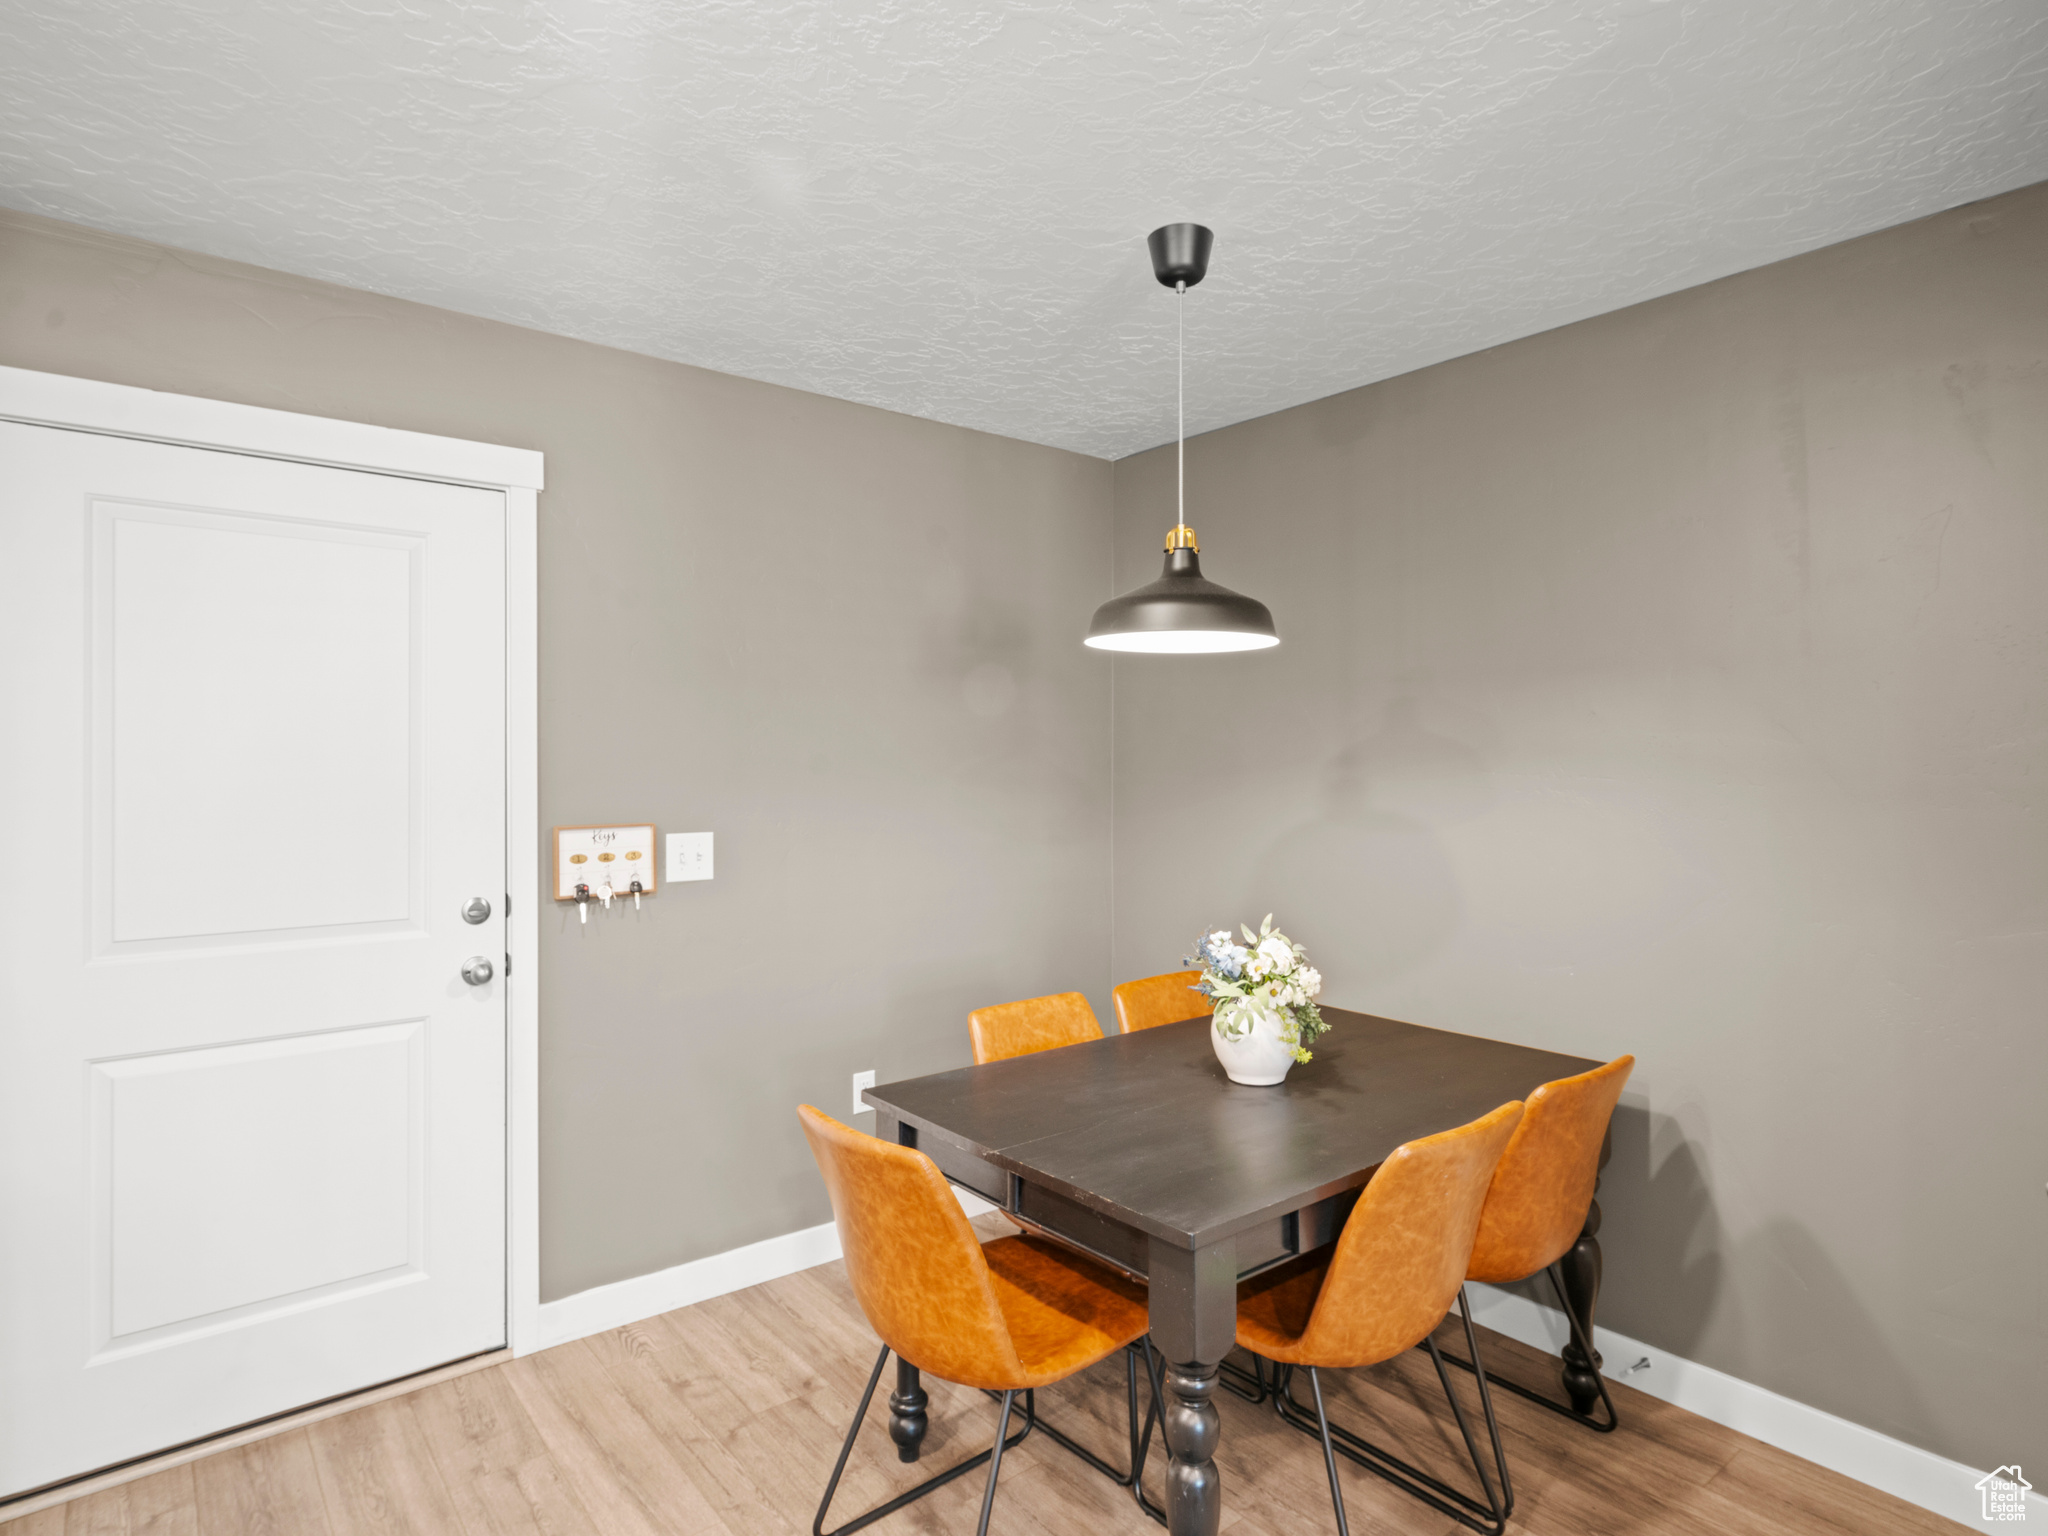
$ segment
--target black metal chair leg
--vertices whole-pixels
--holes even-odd
[[[1569,1301],[1560,1263],[1553,1263],[1547,1270],[1560,1305],[1567,1317],[1571,1332],[1590,1363],[1599,1358],[1578,1314]],[[1607,1409],[1608,1420],[1603,1426],[1588,1415],[1581,1415],[1567,1405],[1559,1405],[1560,1409],[1598,1432],[1611,1432],[1618,1423],[1618,1415],[1608,1390],[1604,1374],[1592,1366],[1601,1401]]]
[[[1120,1487],[1134,1486],[1139,1460],[1139,1436],[1137,1414],[1136,1365],[1136,1345],[1126,1346],[1125,1355],[1127,1382],[1128,1430],[1131,1455],[1129,1472],[1121,1472],[1048,1422],[1034,1415],[1034,1422],[1037,1429],[1060,1446],[1079,1458]],[[985,1395],[997,1401],[1002,1394],[985,1390]]]
[[[1257,1403],[1260,1399],[1254,1374],[1246,1371],[1234,1362],[1227,1359],[1220,1363],[1218,1383],[1222,1388],[1247,1401]]]
[[[1129,1473],[1122,1473],[1039,1418],[1033,1390],[1023,1390],[1022,1428],[1012,1435],[1008,1431],[1018,1392],[987,1393],[1001,1404],[1000,1424],[995,1444],[830,1532],[824,1530],[826,1517],[891,1350],[885,1345],[880,1351],[838,1457],[813,1524],[813,1536],[849,1536],[987,1462],[991,1465],[982,1507],[980,1531],[985,1535],[1003,1453],[1021,1443],[1036,1428],[1121,1486],[1132,1487],[1142,1509],[1163,1524],[1165,1514],[1144,1497],[1140,1482],[1162,1389],[1148,1338],[1144,1341],[1153,1396],[1141,1434],[1137,1426],[1136,1345],[1126,1350],[1126,1393],[1132,1461]]]
[[[1002,1393],[1002,1406],[997,1432],[989,1462],[989,1470],[977,1528],[977,1536],[987,1536],[998,1481],[1005,1438],[1016,1393],[1011,1390]]]
[[[1134,1460],[1130,1487],[1139,1509],[1155,1522],[1163,1526],[1167,1523],[1164,1509],[1150,1500],[1142,1487],[1142,1473],[1149,1454],[1149,1448],[1154,1426],[1158,1422],[1164,1392],[1161,1366],[1148,1335],[1142,1341],[1151,1396],[1142,1434]]]
[[[1487,1373],[1486,1380],[1597,1433],[1611,1433],[1618,1425],[1618,1413],[1609,1392],[1604,1375],[1594,1366],[1593,1370],[1600,1399],[1606,1410],[1606,1423],[1580,1413],[1567,1402],[1560,1402],[1493,1373]],[[1568,1300],[1558,1265],[1553,1264],[1546,1271],[1568,1323],[1571,1337],[1585,1353],[1589,1362],[1595,1359],[1591,1339],[1586,1336],[1580,1319]],[[1446,1354],[1445,1359],[1469,1372],[1475,1371],[1474,1362]]]
[[[1138,1351],[1136,1346],[1127,1346],[1125,1353],[1127,1381],[1127,1422],[1129,1434],[1130,1465],[1129,1486],[1136,1486],[1142,1470],[1137,1404],[1136,1368]]]
[[[813,1536],[826,1536],[822,1529],[830,1503],[835,1494],[860,1426],[863,1421],[890,1350],[885,1344],[879,1354],[835,1464],[813,1525]],[[853,1527],[841,1528],[848,1531]]]
[[[1252,1354],[1253,1369],[1248,1372],[1227,1358],[1219,1364],[1219,1384],[1235,1395],[1255,1405],[1265,1402],[1269,1396],[1261,1357]]]
[[[1430,1353],[1441,1385],[1449,1402],[1475,1472],[1485,1495],[1491,1519],[1487,1525],[1463,1522],[1497,1536],[1505,1529],[1507,1510],[1488,1477],[1481,1453],[1462,1408],[1453,1389],[1440,1352],[1431,1340]],[[1499,1464],[1504,1474],[1504,1456]],[[1495,1447],[1498,1455],[1499,1443],[1496,1438]]]
[[[1330,1425],[1320,1387],[1319,1372],[1313,1367],[1309,1367],[1309,1375],[1315,1404],[1317,1423],[1339,1536],[1348,1536],[1348,1524],[1341,1489]]]
[[[890,1352],[887,1345],[882,1346],[830,1478],[812,1527],[813,1536],[849,1536],[989,1461],[998,1460],[1002,1451],[1013,1448],[1029,1436],[1035,1422],[1035,1405],[1027,1392],[1023,1427],[1013,1436],[1006,1435],[1010,1411],[1009,1394],[1006,1394],[1001,1430],[993,1447],[968,1458],[830,1532],[823,1530],[827,1514]],[[992,1475],[983,1510],[984,1532],[995,1480]]]
[[[1483,1414],[1487,1426],[1502,1490],[1501,1514],[1503,1521],[1513,1513],[1514,1495],[1498,1421],[1490,1396],[1488,1375],[1485,1371],[1465,1289],[1461,1285],[1458,1298],[1461,1321],[1472,1359],[1480,1368],[1475,1372]],[[1448,1393],[1448,1379],[1444,1382]]]
[[[1432,1356],[1485,1498],[1483,1503],[1338,1424],[1330,1423],[1325,1415],[1312,1413],[1292,1396],[1293,1368],[1280,1368],[1273,1389],[1275,1410],[1290,1427],[1320,1440],[1328,1438],[1336,1452],[1483,1536],[1501,1536],[1507,1515],[1487,1473],[1482,1456],[1432,1338],[1424,1341]]]

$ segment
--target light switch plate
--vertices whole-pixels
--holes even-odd
[[[873,1108],[862,1102],[862,1091],[875,1087],[876,1081],[876,1073],[873,1069],[852,1074],[852,1109],[854,1114],[871,1113]]]
[[[713,834],[709,832],[668,834],[666,879],[672,882],[702,881],[713,879]]]

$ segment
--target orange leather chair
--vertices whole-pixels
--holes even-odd
[[[1159,975],[1117,985],[1113,990],[1113,1001],[1120,1032],[1127,1033],[1207,1015],[1213,1010],[1213,1002],[1206,996],[1191,989],[1202,973],[1190,970]]]
[[[823,1536],[826,1515],[889,1353],[939,1377],[1000,1395],[1001,1413],[994,1445],[841,1527],[838,1536],[870,1524],[986,1462],[990,1465],[977,1532],[986,1534],[1003,1453],[1041,1425],[1035,1411],[1035,1389],[1063,1380],[1138,1341],[1148,1331],[1145,1289],[1081,1255],[1025,1235],[980,1243],[942,1174],[926,1155],[855,1131],[806,1104],[797,1111],[831,1198],[848,1274],[859,1304],[883,1343],[819,1508],[813,1530]],[[1135,1385],[1130,1390],[1133,1481],[1140,1466]],[[1009,1434],[1015,1397],[1024,1393],[1023,1429]]]
[[[1493,1174],[1466,1279],[1495,1284],[1518,1283],[1546,1271],[1569,1324],[1578,1355],[1566,1354],[1567,1379],[1589,1377],[1608,1413],[1605,1423],[1496,1375],[1486,1376],[1493,1383],[1600,1432],[1611,1432],[1619,1421],[1587,1325],[1569,1301],[1560,1264],[1575,1245],[1590,1212],[1599,1173],[1600,1155],[1614,1108],[1632,1072],[1635,1057],[1627,1054],[1589,1072],[1544,1084],[1528,1097],[1525,1114]],[[1453,1363],[1474,1371],[1474,1363],[1448,1356]]]
[[[1340,1536],[1349,1532],[1335,1459],[1340,1453],[1472,1528],[1498,1533],[1507,1519],[1432,1337],[1462,1291],[1490,1182],[1525,1108],[1515,1100],[1464,1126],[1404,1144],[1388,1156],[1365,1186],[1336,1243],[1254,1277],[1238,1288],[1237,1344],[1279,1368],[1269,1390],[1282,1419],[1321,1441]],[[1320,1384],[1320,1369],[1370,1366],[1394,1357],[1421,1343],[1429,1349],[1487,1502],[1473,1499],[1329,1421]],[[1292,1396],[1292,1376],[1305,1367],[1313,1395],[1313,1411]],[[1258,1375],[1263,1396],[1267,1381],[1262,1365]],[[1477,1346],[1468,1317],[1467,1343]]]
[[[1077,991],[977,1009],[969,1014],[969,1024],[975,1064],[983,1064],[1104,1037],[1086,997]]]

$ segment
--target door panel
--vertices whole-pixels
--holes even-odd
[[[423,1273],[425,1021],[403,1023],[127,1058],[95,1065],[96,1208],[106,1212],[94,1275],[106,1298],[95,1360],[115,1351],[248,1321],[348,1282],[359,1286]]]
[[[99,501],[95,505],[95,734],[106,739],[94,792],[107,839],[111,944],[411,921],[419,892],[415,807],[420,777],[418,601],[423,542],[285,521]],[[286,856],[317,847],[318,858]]]
[[[471,954],[504,965],[503,497],[495,492],[0,422],[0,555],[15,642],[0,657],[0,843],[10,863],[0,897],[0,1498],[503,1344],[505,1337],[504,982],[468,987],[458,973]],[[458,913],[477,894],[492,900],[491,920],[472,927]]]

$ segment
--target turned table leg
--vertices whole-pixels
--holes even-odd
[[[898,1356],[896,1389],[889,1396],[890,1411],[889,1436],[897,1447],[899,1460],[904,1463],[917,1462],[928,1430],[928,1395],[922,1387],[919,1368]],[[903,1124],[890,1111],[878,1109],[875,1133],[879,1139],[914,1148],[918,1144],[915,1127]]]
[[[898,1451],[899,1461],[909,1463],[919,1460],[922,1443],[928,1431],[928,1395],[922,1387],[919,1368],[899,1356],[897,1363],[897,1383],[889,1398],[890,1413],[889,1434]]]
[[[1170,1536],[1216,1536],[1222,1515],[1222,1482],[1214,1458],[1220,1437],[1220,1419],[1215,1399],[1221,1361],[1235,1340],[1237,1266],[1233,1238],[1191,1251],[1153,1238],[1147,1268],[1152,1339],[1166,1362],[1162,1428],[1169,1456],[1165,1472],[1164,1504]]]
[[[1169,1530],[1177,1536],[1208,1536],[1218,1530],[1221,1512],[1221,1477],[1213,1459],[1220,1437],[1220,1420],[1214,1397],[1221,1362],[1169,1363],[1165,1371],[1166,1401],[1163,1427],[1164,1439],[1170,1454],[1165,1476],[1165,1501]]]
[[[1568,1336],[1561,1352],[1563,1385],[1575,1412],[1590,1417],[1599,1401],[1598,1372],[1603,1360],[1597,1350],[1592,1348],[1595,1310],[1602,1276],[1602,1251],[1597,1237],[1602,1217],[1597,1197],[1591,1201],[1581,1235],[1559,1261],[1566,1302],[1580,1324],[1579,1336]],[[1580,1335],[1587,1341],[1584,1347],[1577,1341]]]

